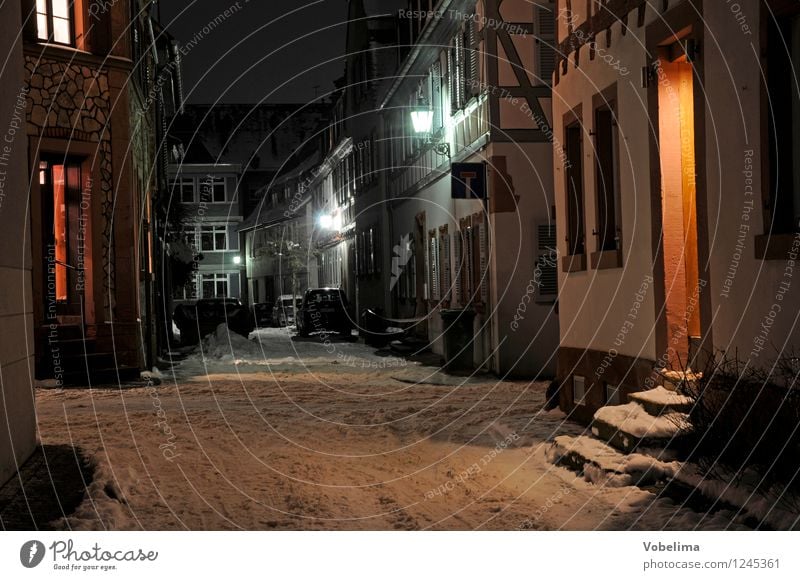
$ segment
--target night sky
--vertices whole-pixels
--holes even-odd
[[[160,0],[161,22],[184,47],[183,72],[186,100],[191,103],[206,103],[307,102],[332,90],[334,80],[343,74],[347,8],[347,0],[197,0]],[[405,4],[400,0],[371,0],[368,4],[387,11]],[[205,27],[216,19],[218,24],[211,29]],[[227,17],[221,16],[227,8],[232,10]]]

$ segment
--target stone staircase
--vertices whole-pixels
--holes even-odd
[[[584,475],[592,481],[601,481],[613,485],[652,485],[661,480],[671,478],[680,466],[676,461],[677,453],[685,439],[684,429],[688,427],[688,412],[692,400],[662,387],[658,387],[652,390],[629,395],[630,402],[626,404],[601,407],[595,414],[590,427],[591,435],[569,436],[557,436],[548,451],[548,457],[552,463],[563,465]]]
[[[628,394],[628,404],[602,407],[595,412],[590,427],[591,435],[556,436],[547,451],[547,458],[551,463],[568,468],[596,485],[613,487],[636,486],[703,514],[726,510],[735,515],[748,526],[764,530],[788,529],[786,522],[800,523],[800,515],[789,501],[776,504],[774,498],[760,495],[749,482],[734,484],[702,469],[698,465],[683,459],[691,454],[687,444],[688,416],[693,400],[676,392],[676,385],[695,386],[699,375],[674,373],[664,378],[661,385],[651,390]]]
[[[79,324],[59,324],[49,343],[50,353],[45,353],[41,358],[43,365],[43,374],[57,378],[65,386],[83,386],[103,384],[111,384],[138,379],[140,368],[117,363],[126,356],[124,352],[111,352],[98,350],[96,337],[84,334],[86,330]],[[61,373],[55,371],[56,360]]]

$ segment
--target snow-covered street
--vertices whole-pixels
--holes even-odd
[[[590,529],[740,529],[743,522],[729,511],[700,512],[634,486],[613,487],[587,482],[573,472],[547,462],[546,451],[554,435],[580,435],[584,428],[566,421],[559,411],[542,412],[546,383],[502,381],[485,377],[466,379],[441,376],[437,367],[413,363],[359,343],[345,341],[293,340],[287,330],[264,329],[246,338],[221,334],[205,339],[203,354],[192,355],[164,374],[160,385],[124,389],[110,388],[37,391],[38,426],[42,445],[75,445],[95,463],[94,479],[78,510],[57,526],[81,529]]]

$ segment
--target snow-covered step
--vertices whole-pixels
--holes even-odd
[[[678,463],[661,461],[657,457],[641,454],[624,454],[592,437],[584,436],[557,436],[547,451],[547,458],[552,463],[565,466],[582,474],[587,481],[614,487],[632,485],[651,485],[671,478],[679,467]]]
[[[677,412],[671,412],[656,416],[650,414],[639,404],[634,401],[624,405],[608,406],[602,407],[596,411],[591,426],[592,434],[620,450],[629,453],[640,447],[647,447],[660,448],[667,447],[677,442],[682,436],[684,431],[688,426],[688,418],[685,413]]]
[[[673,391],[660,386],[649,390],[631,393],[628,396],[629,400],[637,403],[642,406],[647,413],[654,416],[658,416],[674,412],[683,413],[688,413],[691,409],[694,401],[689,397],[681,395]]]
[[[662,369],[657,370],[658,378],[664,388],[671,391],[676,391],[682,384],[692,389],[695,389],[703,375],[702,372],[695,372],[690,369],[683,371],[678,371]]]

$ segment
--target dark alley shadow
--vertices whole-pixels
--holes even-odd
[[[83,499],[86,488],[92,482],[94,475],[94,468],[84,455],[81,449],[65,445],[39,445],[32,455],[16,474],[0,489],[0,529],[8,531],[37,530],[53,530],[52,523],[74,512]]]

